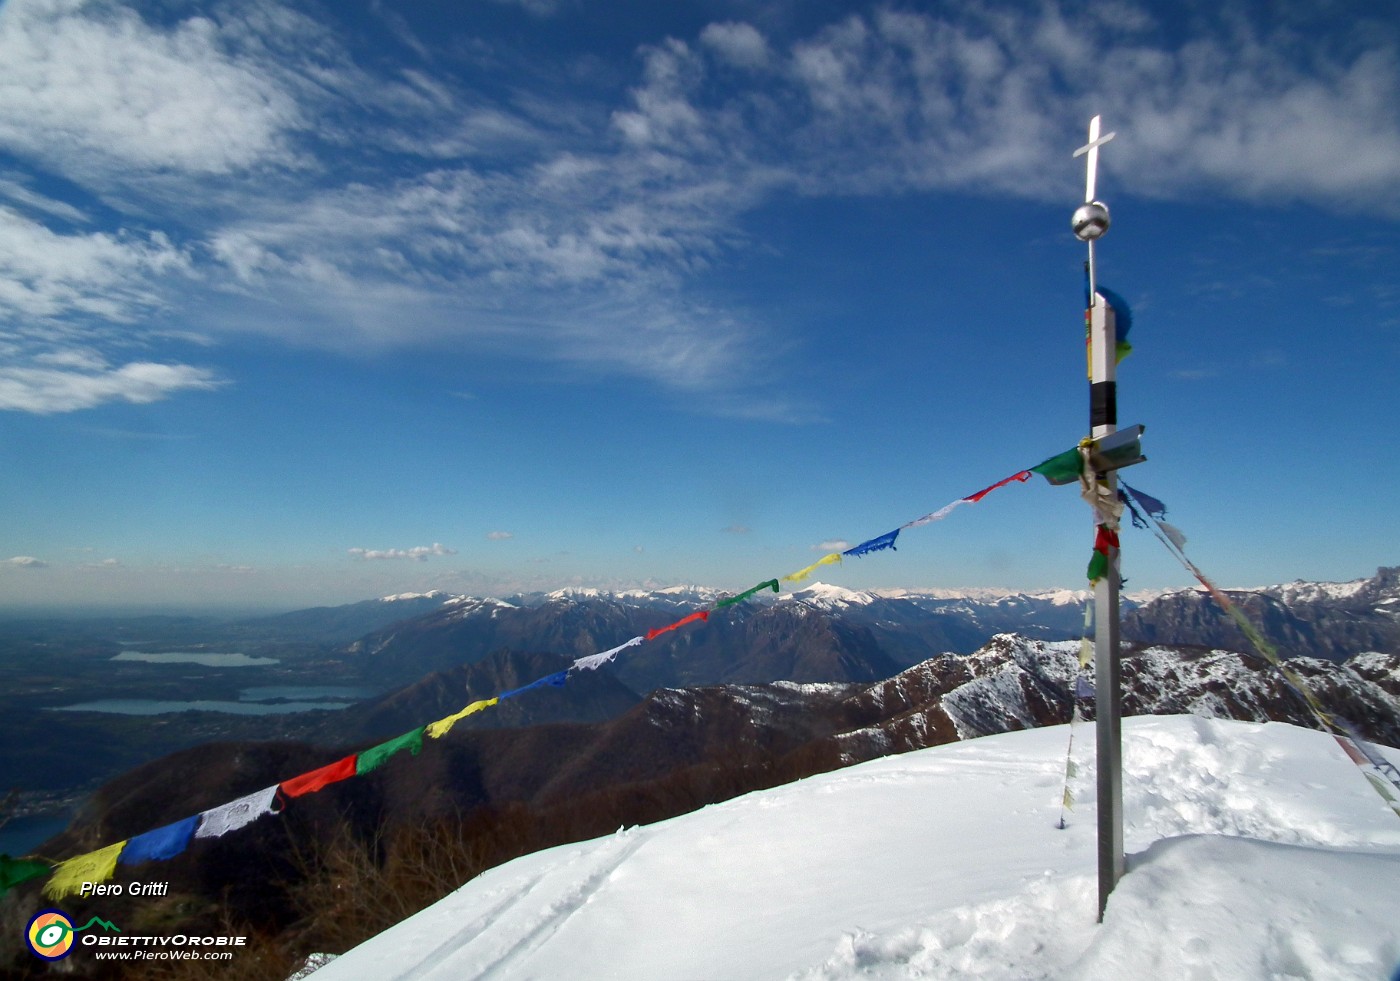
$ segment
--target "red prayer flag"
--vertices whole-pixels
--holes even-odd
[[[652,640],[664,633],[674,630],[680,627],[697,620],[707,621],[710,610],[704,610],[695,612],[668,626],[651,630],[647,633],[647,641]]]
[[[328,785],[347,779],[356,774],[357,754],[352,754],[336,762],[285,781],[280,784],[281,791],[288,797],[296,797],[316,792]]]
[[[1017,473],[1004,479],[976,493],[962,499],[968,502],[976,503],[992,491],[1001,487],[1013,481],[1017,481],[1024,482],[1030,479],[1032,472],[1028,470]]]
[[[1099,525],[1097,531],[1094,547],[1097,552],[1107,555],[1109,548],[1119,548],[1120,542],[1117,532],[1110,529],[1103,525]]]

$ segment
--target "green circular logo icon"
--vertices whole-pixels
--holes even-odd
[[[34,954],[44,960],[57,961],[71,954],[74,943],[74,929],[70,918],[62,911],[55,909],[40,911],[29,922],[26,932],[27,943]]]

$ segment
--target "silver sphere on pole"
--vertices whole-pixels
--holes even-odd
[[[1109,211],[1106,205],[1099,201],[1090,201],[1078,207],[1073,214],[1071,222],[1073,233],[1082,241],[1091,242],[1101,237],[1108,230],[1110,223]]]

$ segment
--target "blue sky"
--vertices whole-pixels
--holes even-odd
[[[1088,429],[1082,341],[1082,248],[1067,227],[1084,185],[1078,147],[1095,112],[1118,137],[1103,149],[1099,189],[1115,220],[1099,251],[1101,280],[1133,303],[1135,352],[1120,368],[1120,423],[1146,423],[1148,460],[1127,479],[1168,502],[1198,564],[1226,585],[1361,577],[1398,560],[1394,384],[1400,346],[1400,25],[1393,3],[872,4],[731,0],[666,4],[545,0],[367,3],[7,0],[0,16],[0,566],[0,607],[300,607],[431,588],[474,593],[695,582],[737,589],[802,567],[832,545],[876,536],[1070,446]],[[851,586],[1080,586],[1092,541],[1091,516],[1072,490],[1033,483],[1007,489],[824,577]],[[1186,575],[1145,532],[1124,539],[1128,589],[1188,585]]]

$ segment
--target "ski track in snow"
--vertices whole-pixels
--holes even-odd
[[[496,975],[497,969],[507,964],[515,957],[524,955],[544,944],[562,925],[584,905],[592,900],[594,895],[646,841],[633,829],[613,836],[612,847],[580,855],[580,859],[597,859],[595,867],[582,869],[583,876],[567,876],[558,895],[539,912],[534,926],[475,976],[486,980]],[[518,898],[522,902],[535,891],[541,880],[537,881]],[[454,970],[449,976],[459,977]]]

